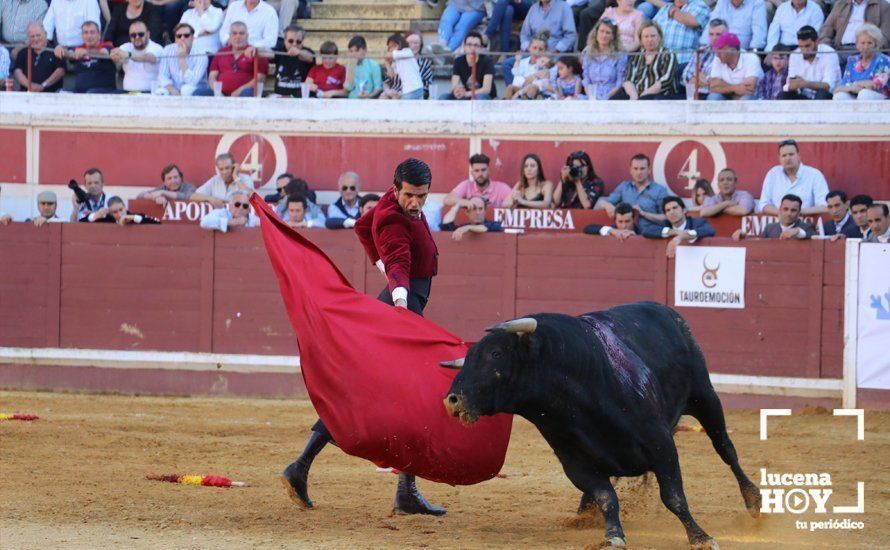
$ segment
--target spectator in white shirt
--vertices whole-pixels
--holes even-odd
[[[729,31],[738,36],[742,50],[763,50],[766,43],[767,31],[768,27],[766,9],[764,0],[718,0],[710,15],[710,20],[719,19],[727,22]],[[702,33],[700,43],[703,47],[708,45],[709,39],[707,33]]]
[[[54,39],[58,45],[68,48],[79,46],[83,43],[81,31],[83,23],[87,21],[94,21],[101,29],[99,3],[95,0],[53,0],[44,17],[43,24],[49,39]]]
[[[249,44],[255,47],[273,49],[278,41],[278,15],[274,8],[263,0],[237,0],[229,4],[220,31],[220,41],[224,44],[228,43],[231,25],[235,22],[243,22],[247,27]]]
[[[128,92],[151,92],[157,79],[159,67],[158,58],[163,52],[163,47],[151,40],[151,35],[143,21],[134,21],[129,28],[130,41],[111,51],[111,59],[124,69],[123,89]]]
[[[799,48],[790,54],[788,77],[782,92],[778,95],[778,99],[810,99],[831,100],[833,91],[841,77],[839,59],[834,49],[824,44],[817,44],[817,33],[814,27],[804,26],[798,33]]]
[[[192,49],[197,53],[215,53],[221,48],[220,37],[220,30],[224,16],[223,10],[212,5],[210,0],[194,0],[194,7],[186,11],[182,16],[180,23],[185,23],[191,26],[195,34]]]
[[[803,26],[809,26],[815,29],[820,28],[824,21],[824,14],[821,7],[814,0],[788,0],[779,6],[769,27],[767,37],[766,51],[771,51],[778,45],[792,47],[797,43],[797,33]]]
[[[758,206],[758,211],[768,215],[777,216],[779,206],[783,197],[788,194],[793,194],[801,198],[801,215],[813,215],[827,212],[827,196],[829,189],[823,174],[818,169],[806,166],[800,160],[798,143],[793,138],[779,143],[779,153],[780,165],[775,166],[768,171],[764,180]]]
[[[198,87],[208,87],[206,78],[208,63],[208,57],[201,55],[190,55],[194,49],[195,31],[192,26],[187,23],[180,23],[173,29],[175,42],[165,47],[163,51],[155,92],[161,95],[174,95],[191,96]]]
[[[424,96],[424,86],[418,62],[405,37],[398,33],[389,37],[387,41],[387,52],[384,56],[385,70],[390,79],[398,78],[400,85],[400,90],[388,89],[379,98],[388,99],[422,100]]]
[[[754,100],[759,79],[763,76],[760,60],[756,54],[739,52],[740,40],[734,33],[723,33],[713,44],[716,55],[710,70],[709,93],[707,100]]]
[[[225,202],[230,202],[236,193],[251,193],[253,185],[251,180],[246,175],[238,173],[238,167],[231,153],[222,153],[216,157],[215,162],[217,174],[212,177],[196,190],[196,192],[188,199],[193,202],[207,202],[216,208],[224,206]]]
[[[204,229],[219,231],[225,233],[230,229],[234,227],[257,227],[260,223],[258,218],[251,213],[250,208],[250,204],[246,193],[238,191],[231,195],[231,199],[227,207],[218,208],[210,212],[201,218],[200,225]]]

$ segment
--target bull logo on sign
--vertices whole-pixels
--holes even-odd
[[[717,285],[718,277],[717,272],[720,267],[719,261],[716,266],[712,268],[709,268],[707,263],[709,255],[706,254],[703,260],[703,269],[704,269],[701,280],[704,287],[707,288],[713,288]]]

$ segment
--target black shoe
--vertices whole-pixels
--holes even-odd
[[[397,491],[394,503],[394,513],[399,514],[423,514],[439,516],[445,515],[447,511],[445,508],[429,504],[419,492],[416,487],[415,482],[415,476],[407,474],[400,473]]]
[[[308,475],[313,460],[331,439],[328,435],[313,431],[301,456],[284,470],[280,479],[288,492],[289,499],[303,509],[309,509],[315,507],[308,495]]]

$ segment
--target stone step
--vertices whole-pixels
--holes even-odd
[[[373,32],[405,32],[413,28],[413,21],[406,19],[378,20],[348,19],[318,19],[314,18],[310,19],[299,20],[299,24],[311,33],[338,32],[353,32],[357,34],[361,34]]]
[[[306,46],[318,52],[321,44],[326,41],[332,41],[337,45],[338,49],[341,54],[346,52],[348,44],[352,37],[358,34],[364,37],[368,45],[368,52],[376,57],[381,56],[386,49],[386,40],[394,31],[378,32],[366,32],[359,30],[346,32],[342,31],[313,31],[308,33],[305,40]]]
[[[388,0],[382,2],[364,3],[329,3],[313,4],[312,11],[312,18],[329,19],[362,19],[366,20],[419,19],[437,19],[440,15],[443,8],[430,8],[427,4],[414,2],[414,4]]]

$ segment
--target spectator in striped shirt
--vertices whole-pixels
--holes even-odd
[[[649,20],[640,26],[638,31],[642,50],[640,55],[634,56],[628,65],[626,78],[621,90],[613,95],[611,99],[682,99],[682,95],[678,94],[675,77],[677,70],[677,57],[662,45],[662,30],[657,24]]]

